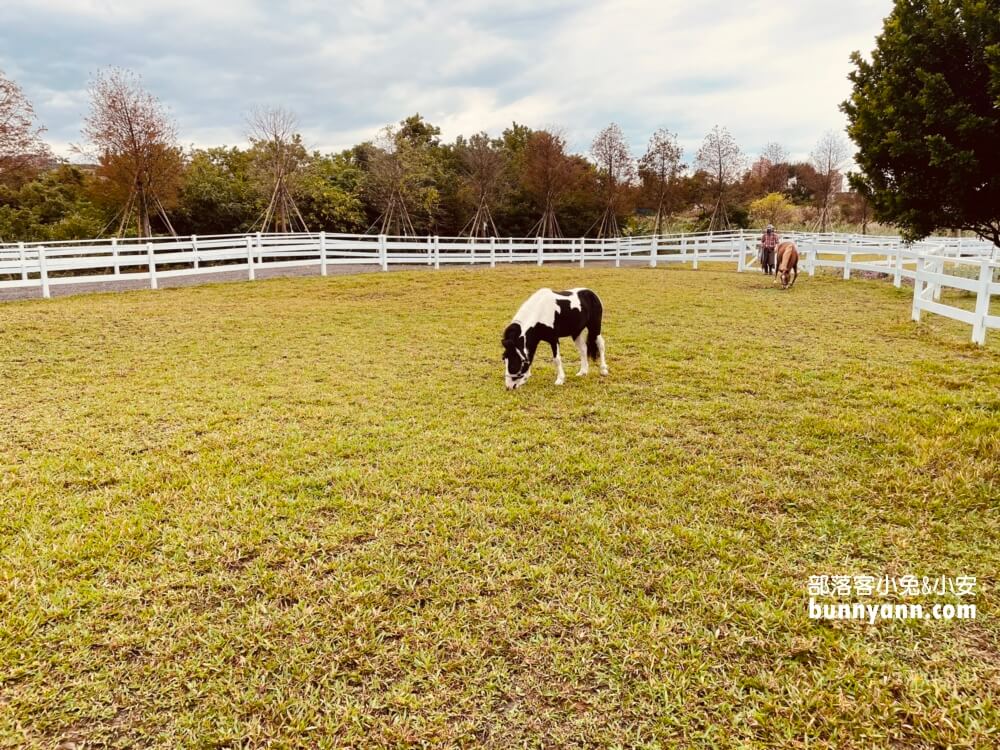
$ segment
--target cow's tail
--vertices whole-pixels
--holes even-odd
[[[603,306],[596,294],[590,292],[592,307],[587,326],[588,333],[587,340],[587,357],[592,360],[597,360],[599,356],[598,338],[601,334],[601,329],[603,313]]]

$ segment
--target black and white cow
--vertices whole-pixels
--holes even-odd
[[[559,338],[572,337],[582,360],[578,376],[586,375],[589,370],[588,359],[599,359],[601,375],[608,375],[608,369],[605,360],[605,344],[601,332],[603,306],[597,295],[590,289],[582,288],[560,291],[543,288],[535,292],[521,306],[503,335],[506,386],[508,390],[520,387],[530,376],[530,368],[538,346],[542,341],[550,344],[557,369],[556,385],[561,385],[566,381],[559,350]]]

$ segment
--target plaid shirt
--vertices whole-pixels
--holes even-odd
[[[778,233],[773,231],[769,233],[766,232],[762,235],[761,242],[763,248],[768,249],[774,249],[780,241]]]

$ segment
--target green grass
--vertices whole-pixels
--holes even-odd
[[[911,292],[883,282],[802,276],[791,292],[781,292],[761,276],[724,269],[579,269],[531,267],[296,279],[4,304],[0,311],[0,747],[128,747],[541,746],[862,748],[997,746],[1000,721],[1000,630],[996,617],[1000,516],[1000,334],[981,350],[968,344],[969,328],[934,316],[909,322]],[[522,300],[542,286],[591,286],[604,298],[610,377],[575,379],[575,354],[566,353],[568,383],[559,389],[544,353],[527,387],[510,394],[502,386],[500,333]],[[809,574],[977,575],[976,621],[833,623],[807,619]]]

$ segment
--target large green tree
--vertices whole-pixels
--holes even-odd
[[[220,234],[249,231],[263,210],[264,202],[252,179],[253,153],[239,148],[222,146],[192,151],[189,156],[174,221],[175,227],[181,234]]]
[[[104,212],[92,199],[96,181],[77,166],[60,165],[18,188],[0,184],[0,242],[83,239],[99,236],[114,216],[114,211]]]
[[[896,0],[894,9],[886,19],[870,62],[857,53],[851,56],[856,68],[850,75],[854,92],[842,106],[849,119],[849,133],[859,148],[855,160],[861,171],[851,176],[852,184],[871,202],[877,218],[897,224],[906,238],[919,239],[940,228],[974,231],[1000,245],[1000,4],[995,0]]]

